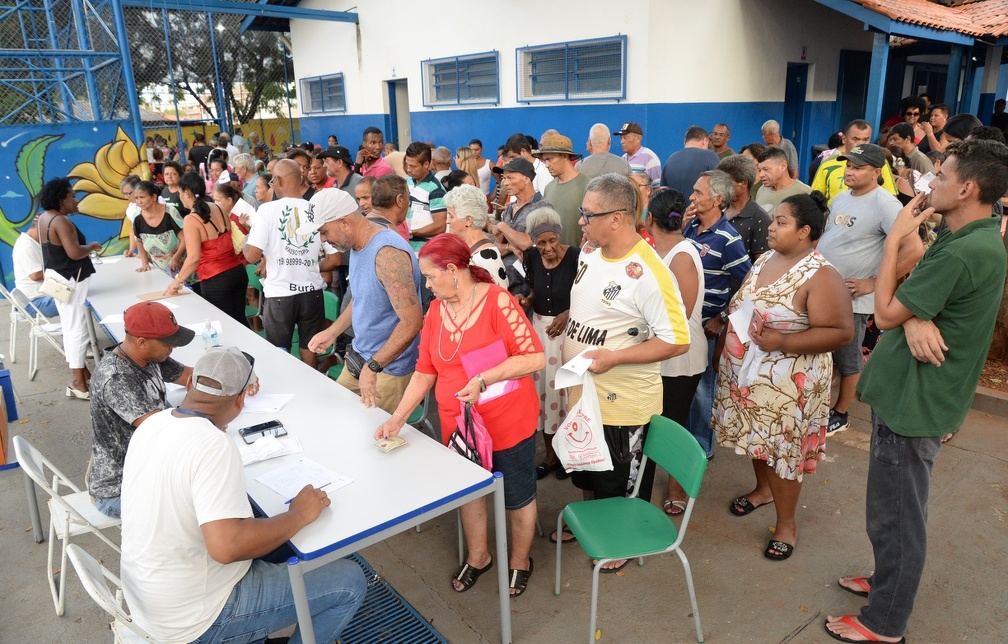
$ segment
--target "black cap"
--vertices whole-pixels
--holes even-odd
[[[318,158],[322,159],[327,158],[344,161],[348,165],[353,165],[353,160],[348,149],[343,146],[331,146],[318,154]]]
[[[503,166],[502,172],[513,172],[522,174],[533,180],[535,179],[536,175],[535,169],[532,163],[527,160],[523,157],[517,157]]]
[[[878,168],[882,168],[886,162],[886,158],[885,151],[880,146],[873,144],[866,144],[853,147],[849,153],[836,157],[841,161],[847,161],[857,166],[869,165]]]

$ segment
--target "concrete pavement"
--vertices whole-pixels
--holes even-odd
[[[710,467],[683,547],[692,565],[706,642],[830,642],[821,627],[826,615],[856,612],[863,601],[835,585],[840,575],[871,572],[873,556],[864,529],[864,499],[870,410],[857,403],[852,409],[852,428],[829,441],[826,460],[805,482],[798,516],[799,536],[795,554],[786,562],[771,562],[762,556],[774,519],[772,505],[740,519],[727,513],[729,500],[753,487],[753,474],[747,460],[719,447]],[[972,410],[961,432],[942,451],[935,467],[931,497],[929,559],[906,638],[912,642],[1008,641],[1008,419]],[[84,592],[74,572],[67,580],[66,615],[55,616],[44,575],[47,543],[36,544],[31,537],[20,470],[0,475],[0,546],[4,554],[0,642],[108,642],[107,617]],[[451,642],[499,642],[499,621],[493,580],[485,577],[468,593],[456,594],[448,584],[457,563],[455,514],[450,514],[361,552],[362,556]],[[695,637],[682,569],[676,557],[649,558],[642,569],[632,563],[622,574],[605,576],[600,583],[599,626],[604,642],[690,642]],[[12,371],[21,419],[10,430],[24,435],[76,482],[81,483],[90,449],[88,403],[63,397],[68,375],[63,359],[45,343],[40,344],[40,370],[34,381],[27,380],[27,334],[21,329],[17,364],[5,363]],[[591,575],[588,561],[576,545],[565,546],[562,595],[553,595],[554,545],[539,537],[532,546],[536,567],[526,594],[511,603],[515,642],[573,642],[587,638]],[[540,487],[539,517],[548,535],[563,504],[580,497],[569,482],[546,478]],[[117,572],[118,556],[88,535],[78,542]],[[661,501],[666,475],[658,473],[654,500]],[[8,327],[0,324],[0,352],[7,353]],[[7,304],[0,302],[0,319],[6,320]],[[41,499],[44,526],[49,516]]]

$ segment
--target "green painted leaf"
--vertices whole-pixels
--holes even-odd
[[[15,163],[17,172],[29,194],[33,197],[39,193],[43,185],[45,156],[48,148],[52,143],[62,138],[64,135],[45,135],[25,143],[19,151]]]

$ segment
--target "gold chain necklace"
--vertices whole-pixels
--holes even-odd
[[[442,343],[445,327],[444,323],[442,323],[442,328],[439,333],[438,342],[438,354],[442,361],[447,363],[452,361],[459,352],[466,331],[468,327],[473,308],[477,286],[474,285],[470,299],[469,308],[465,321],[461,330],[461,334],[454,352],[447,358],[444,357],[442,350]]]

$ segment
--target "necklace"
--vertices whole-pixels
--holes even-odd
[[[443,362],[451,362],[456,356],[460,350],[465,333],[468,327],[474,304],[477,287],[474,285],[470,299],[468,312],[464,323],[461,330],[461,334],[454,352],[447,358],[444,357],[441,346],[444,333],[444,325],[442,322],[442,327],[439,333],[438,342],[438,354]]]

